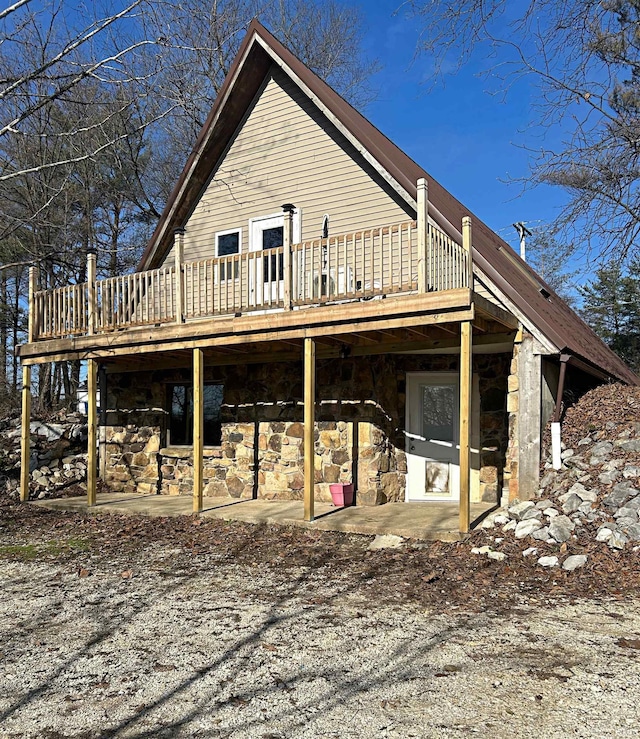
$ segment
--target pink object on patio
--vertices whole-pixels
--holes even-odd
[[[329,486],[332,497],[333,505],[341,507],[353,506],[353,496],[354,488],[353,483],[346,484],[342,483],[334,483]]]

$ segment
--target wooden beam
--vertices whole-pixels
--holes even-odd
[[[314,521],[315,462],[315,375],[316,371],[315,340],[307,338],[304,343],[304,521]]]
[[[20,480],[20,501],[27,502],[29,498],[30,464],[30,432],[31,410],[31,367],[27,366],[23,366],[22,371],[22,407],[21,430],[21,457]]]
[[[519,328],[519,321],[510,313],[491,302],[483,296],[474,293],[473,300],[476,312],[480,313],[482,317],[489,318],[507,328],[515,330]]]
[[[361,331],[375,331],[378,327],[387,330],[417,326],[452,324],[474,319],[474,307],[470,303],[463,307],[441,306],[442,310],[429,310],[426,304],[421,312],[414,300],[404,304],[407,311],[399,311],[400,315],[391,310],[388,315],[373,313],[368,316],[357,311],[352,316],[347,310],[347,306],[340,306],[340,315],[355,319],[336,322],[336,307],[311,309],[302,317],[302,311],[220,319],[193,322],[179,326],[163,326],[154,328],[134,329],[115,334],[38,342],[21,346],[19,355],[25,365],[73,359],[107,358],[133,353],[172,351],[183,349],[219,347],[272,341],[321,337],[328,334],[335,338]],[[464,293],[470,301],[470,290],[455,291],[465,303]],[[426,301],[434,294],[430,293],[420,297]],[[282,321],[285,316],[296,320]]]
[[[90,359],[87,364],[88,408],[88,418],[87,422],[88,426],[87,451],[88,456],[87,461],[87,505],[91,507],[96,505],[97,479],[97,376],[98,364],[96,360]]]
[[[201,513],[203,505],[203,451],[204,441],[203,437],[204,425],[204,358],[202,349],[197,348],[193,350],[193,513]]]

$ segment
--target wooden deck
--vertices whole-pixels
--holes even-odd
[[[157,269],[100,280],[95,279],[95,255],[89,255],[87,283],[40,290],[36,270],[32,270],[30,284],[29,343],[21,352],[22,362],[42,355],[41,361],[73,358],[66,354],[75,348],[79,353],[90,347],[136,345],[155,337],[160,343],[189,335],[200,341],[207,331],[244,344],[246,332],[272,332],[297,326],[306,326],[305,338],[326,332],[326,326],[342,325],[424,313],[427,323],[439,320],[428,314],[470,307],[471,261],[469,251],[430,224],[422,230],[413,221],[289,245],[262,251],[251,251],[195,262],[182,262],[178,241],[175,264]],[[406,319],[389,327],[408,325]]]

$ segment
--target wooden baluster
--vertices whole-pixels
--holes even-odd
[[[343,294],[348,294],[350,290],[350,286],[349,271],[347,261],[347,236],[343,234],[342,241],[342,258],[344,278],[343,279]]]
[[[375,232],[373,229],[369,231],[370,245],[370,273],[371,271],[370,279],[371,289],[374,293],[376,289],[376,280],[375,257],[376,250],[375,245]]]

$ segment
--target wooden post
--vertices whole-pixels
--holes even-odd
[[[204,418],[204,370],[203,350],[196,347],[193,351],[193,513],[201,513],[203,505],[203,440]]]
[[[428,187],[426,178],[420,178],[417,182],[417,219],[418,241],[418,292],[427,292],[428,284],[427,278],[428,270]]]
[[[38,289],[38,279],[39,273],[38,268],[31,266],[29,270],[28,308],[28,342],[30,343],[34,341],[37,336],[39,330],[35,302],[35,293]]]
[[[284,304],[285,310],[292,310],[292,270],[291,247],[293,239],[293,215],[296,207],[291,203],[287,203],[281,206],[284,213],[283,244],[283,262],[284,284]]]
[[[304,521],[314,521],[315,456],[314,443],[315,421],[315,343],[313,339],[305,338],[304,345]]]
[[[30,464],[30,427],[31,405],[31,366],[23,366],[22,371],[22,408],[21,431],[21,459],[20,482],[20,501],[27,502],[29,498]]]
[[[96,331],[96,318],[97,314],[96,297],[96,254],[90,251],[87,255],[87,284],[87,330],[89,335],[93,335]]]
[[[459,454],[460,485],[459,524],[461,533],[468,533],[470,525],[471,460],[470,453],[471,431],[472,393],[472,321],[462,321],[461,326],[460,353],[460,391],[459,396],[460,412],[459,435],[460,433]],[[471,240],[472,234],[470,217],[466,216],[462,219],[462,226],[463,246],[467,254],[469,271],[472,269],[471,252]],[[470,277],[469,288],[472,288],[472,278]]]
[[[462,220],[462,233],[463,247],[467,253],[467,278],[468,284],[466,285],[469,289],[473,289],[473,272],[472,249],[472,222],[470,216],[465,216]]]
[[[87,365],[88,406],[87,415],[88,434],[87,447],[88,451],[87,468],[87,505],[91,507],[96,505],[97,473],[97,376],[98,365],[96,360],[88,359]]]
[[[175,291],[176,323],[183,323],[185,310],[183,270],[184,252],[184,229],[175,229],[174,234],[175,283]]]
[[[471,460],[470,456],[472,392],[472,323],[464,320],[461,324],[460,362],[460,421],[459,425],[460,441],[459,445],[460,495],[460,533],[468,533],[470,525]]]
[[[105,365],[101,365],[98,371],[98,385],[100,400],[100,412],[98,418],[98,427],[99,437],[98,441],[99,477],[104,483],[106,479],[107,460],[106,455],[106,432],[107,416],[106,412],[107,402],[107,377]]]

